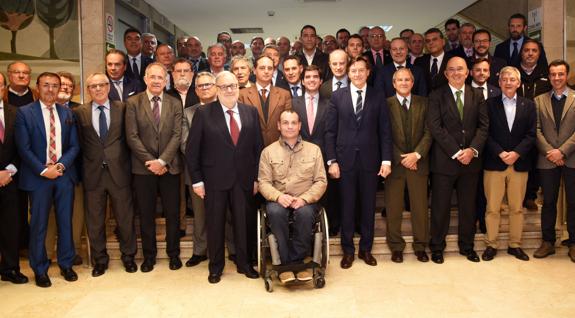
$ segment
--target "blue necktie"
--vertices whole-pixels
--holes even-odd
[[[108,131],[108,129],[105,111],[104,112],[105,107],[101,105],[97,107],[100,111],[99,120],[99,133],[101,141],[104,142],[106,139]]]

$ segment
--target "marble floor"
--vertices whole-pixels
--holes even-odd
[[[78,282],[68,283],[60,275],[56,265],[52,265],[49,272],[53,284],[51,288],[42,289],[35,286],[30,268],[23,262],[23,272],[30,277],[31,283],[18,286],[0,281],[0,317],[43,317],[96,317],[100,318],[119,317],[514,317],[575,317],[575,264],[568,259],[565,248],[560,248],[557,254],[543,260],[533,259],[528,262],[522,262],[500,251],[496,259],[490,262],[472,263],[457,254],[447,254],[444,265],[417,262],[412,254],[406,255],[404,264],[393,264],[387,255],[377,255],[378,267],[371,267],[357,260],[351,269],[343,270],[339,267],[340,257],[333,257],[327,273],[326,286],[322,289],[315,289],[309,284],[286,287],[274,282],[274,293],[265,292],[263,279],[251,280],[235,272],[235,268],[228,263],[220,284],[210,285],[207,281],[207,261],[196,267],[170,271],[167,260],[160,260],[152,273],[125,273],[119,261],[112,261],[106,275],[96,278],[91,277],[89,267],[76,267],[79,277]]]

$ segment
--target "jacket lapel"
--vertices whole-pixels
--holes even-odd
[[[569,89],[568,88],[567,94],[567,98],[565,104],[565,105],[563,108],[562,117],[561,115],[561,120],[562,122],[571,107],[574,107],[575,97],[575,92]]]
[[[110,123],[108,132],[107,137],[105,143],[107,145],[115,138],[112,136],[121,135],[120,131],[122,127],[121,122],[122,124],[122,115],[119,106],[116,106],[114,102],[110,102]]]
[[[222,105],[218,102],[210,105],[211,109],[210,114],[211,112],[211,117],[214,123],[228,144],[233,147],[233,142],[229,131],[227,125],[225,116],[222,110]],[[241,130],[240,132],[240,138],[241,136]],[[241,117],[241,112],[240,115]],[[238,141],[239,143],[239,138]]]
[[[45,128],[44,120],[43,116],[40,102],[36,102],[33,108],[33,112],[32,113],[35,118],[35,121],[45,141],[47,138]]]
[[[162,130],[163,124],[165,123],[167,119],[165,118],[170,118],[172,110],[172,106],[171,102],[168,97],[167,99],[167,95],[165,92],[163,95],[162,102],[161,100],[162,105],[160,115],[160,121],[158,129],[159,132],[163,131]]]
[[[522,117],[525,109],[525,105],[523,100],[521,100],[518,95],[516,103],[516,110],[515,117],[513,122],[511,131],[509,132],[513,132],[516,129],[519,122],[523,120],[523,118]],[[507,123],[508,125],[507,118],[504,111],[503,113],[506,124]]]
[[[405,140],[403,138],[404,136],[404,129],[401,120],[401,111],[400,107],[402,107],[396,97],[394,97],[389,105],[389,107],[392,117],[394,124],[392,127],[397,127],[398,131],[397,135],[401,137],[402,139],[403,140],[398,140],[397,143],[401,145],[405,144]],[[413,98],[412,97],[412,102],[413,102]],[[410,107],[412,107],[413,103],[412,104]]]
[[[159,128],[155,125],[151,107],[152,107],[150,100],[148,98],[146,91],[142,92],[144,93],[141,93],[139,106],[140,104],[143,109],[146,116],[152,125],[151,125],[157,133]],[[165,101],[161,101],[162,103]]]

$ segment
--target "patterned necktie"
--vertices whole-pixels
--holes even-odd
[[[4,142],[5,133],[5,129],[4,124],[2,120],[0,120],[0,142]],[[3,107],[0,107],[0,112],[3,112]]]
[[[55,113],[54,115],[55,106],[49,106],[48,109],[50,113],[50,117],[49,121],[50,125],[49,142],[49,160],[48,164],[53,164],[57,163],[56,141],[56,136]]]
[[[433,63],[431,69],[431,76],[432,78],[436,76],[438,73],[438,67],[437,62],[438,62],[437,58],[433,58]]]
[[[461,94],[464,93],[460,90],[459,90],[455,92],[456,96],[456,102],[460,117],[463,121],[463,109],[464,105],[462,100],[461,98]]]
[[[408,101],[407,98],[404,98],[402,105],[406,111],[409,111],[408,105]]]
[[[153,112],[154,124],[157,126],[155,127],[159,127],[160,119],[160,109],[159,105],[160,97],[158,96],[154,96],[152,99],[153,103],[153,107],[152,112]]]
[[[357,90],[358,98],[357,96],[356,105],[356,112],[355,110],[356,119],[358,122],[362,119],[361,118],[363,107],[362,91],[363,90]]]
[[[239,127],[233,115],[235,113],[231,110],[230,110],[225,111],[229,114],[230,118],[229,124],[230,128],[230,134],[234,145],[238,145],[237,144],[239,138],[239,134],[240,132]]]
[[[104,142],[106,139],[108,131],[107,118],[106,120],[105,108],[103,105],[99,105],[98,108],[100,112],[99,117],[99,135],[102,142]]]
[[[336,90],[340,89],[343,83],[340,81],[339,80],[336,84],[337,87]]]
[[[194,73],[197,73],[199,64],[199,60],[195,59],[197,60],[192,60],[192,62]]]
[[[140,73],[137,65],[137,59],[135,57],[131,60],[133,61],[132,68],[133,73],[135,77],[138,77]]]
[[[313,128],[315,119],[314,104],[314,96],[311,96],[310,94],[309,103],[307,109],[307,118],[309,130],[310,135],[313,131]]]
[[[263,88],[261,90],[261,96],[264,101],[264,103],[267,99],[267,89]]]
[[[122,81],[118,80],[117,81],[113,81],[113,83],[118,93],[120,100],[123,101],[123,85]]]
[[[300,86],[294,86],[291,88],[293,93],[292,92],[292,96],[300,96],[297,94],[299,87]]]

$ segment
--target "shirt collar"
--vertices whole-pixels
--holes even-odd
[[[363,88],[359,88],[357,87],[352,83],[350,83],[350,90],[354,93],[358,93],[355,91],[359,90],[363,90],[362,91],[364,97],[367,89],[367,83],[365,84]]]
[[[97,110],[99,106],[103,106],[108,110],[110,110],[110,104],[108,99],[105,103],[101,104],[95,103],[97,102],[92,101],[92,106],[93,110]]]
[[[146,93],[149,101],[153,100],[151,99],[156,95],[154,95],[148,90],[146,90]],[[164,101],[163,100],[163,91],[157,96],[160,98],[160,102]]]
[[[472,87],[476,88],[483,87],[485,89],[487,89],[487,82],[486,82],[482,85],[477,84],[476,82],[472,81],[471,84]]]
[[[515,94],[512,98],[508,98],[505,94],[502,94],[502,100],[504,104],[516,104],[517,100],[517,95],[515,92]]]
[[[305,92],[304,95],[306,100],[307,100],[312,96],[314,97],[314,101],[318,101],[319,97],[319,91],[314,94],[310,94],[309,92]]]
[[[400,103],[400,105],[402,105],[405,98],[406,100],[407,98],[408,105],[411,105],[411,101],[412,95],[410,94],[406,97],[404,97],[398,94],[396,94],[396,97]]]
[[[293,151],[297,151],[302,147],[298,145],[303,145],[301,135],[298,135],[295,145],[292,148],[280,135],[279,139],[281,144],[285,147]]]
[[[400,66],[406,68],[407,66],[407,60],[405,61],[401,64],[396,63],[395,61],[393,62],[396,69]]]
[[[431,60],[430,60],[432,64],[434,58],[435,58],[439,61],[438,62],[443,60],[445,53],[443,50],[442,53],[439,55],[435,57],[432,55],[430,55]]]
[[[260,84],[256,82],[256,86],[258,93],[263,89],[265,88],[267,91],[268,94],[270,92],[271,84],[271,83],[264,87],[260,85]]]
[[[44,109],[48,110],[48,105],[44,104],[42,101],[38,100],[38,101],[40,104],[42,109]],[[56,103],[55,103],[51,106],[56,107]]]
[[[225,106],[221,104],[220,104],[224,113],[227,113],[228,110],[233,110],[231,111],[237,114],[239,114],[239,111],[237,101],[233,108],[230,109]]]
[[[128,55],[130,62],[132,62],[135,57],[137,61],[140,61],[141,59],[141,53],[137,54],[139,55],[133,56]]]
[[[21,97],[22,96],[26,95],[29,91],[29,90],[28,86],[25,91],[21,93],[14,90],[9,86],[8,85],[8,90],[12,93],[16,95]]]
[[[455,96],[456,92],[460,90],[461,92],[462,90],[462,95],[466,94],[465,93],[465,85],[463,85],[461,89],[454,88],[454,87],[450,85],[452,84],[448,84],[451,90],[453,95]]]
[[[317,51],[317,49],[313,49],[315,50],[311,53],[313,54],[308,55],[305,51],[306,50],[302,51],[306,58],[312,59],[315,55]]]
[[[558,96],[557,95],[554,90],[551,90],[551,95],[558,100],[562,98],[563,96],[568,97],[568,89],[569,88],[565,87],[562,93]]]

